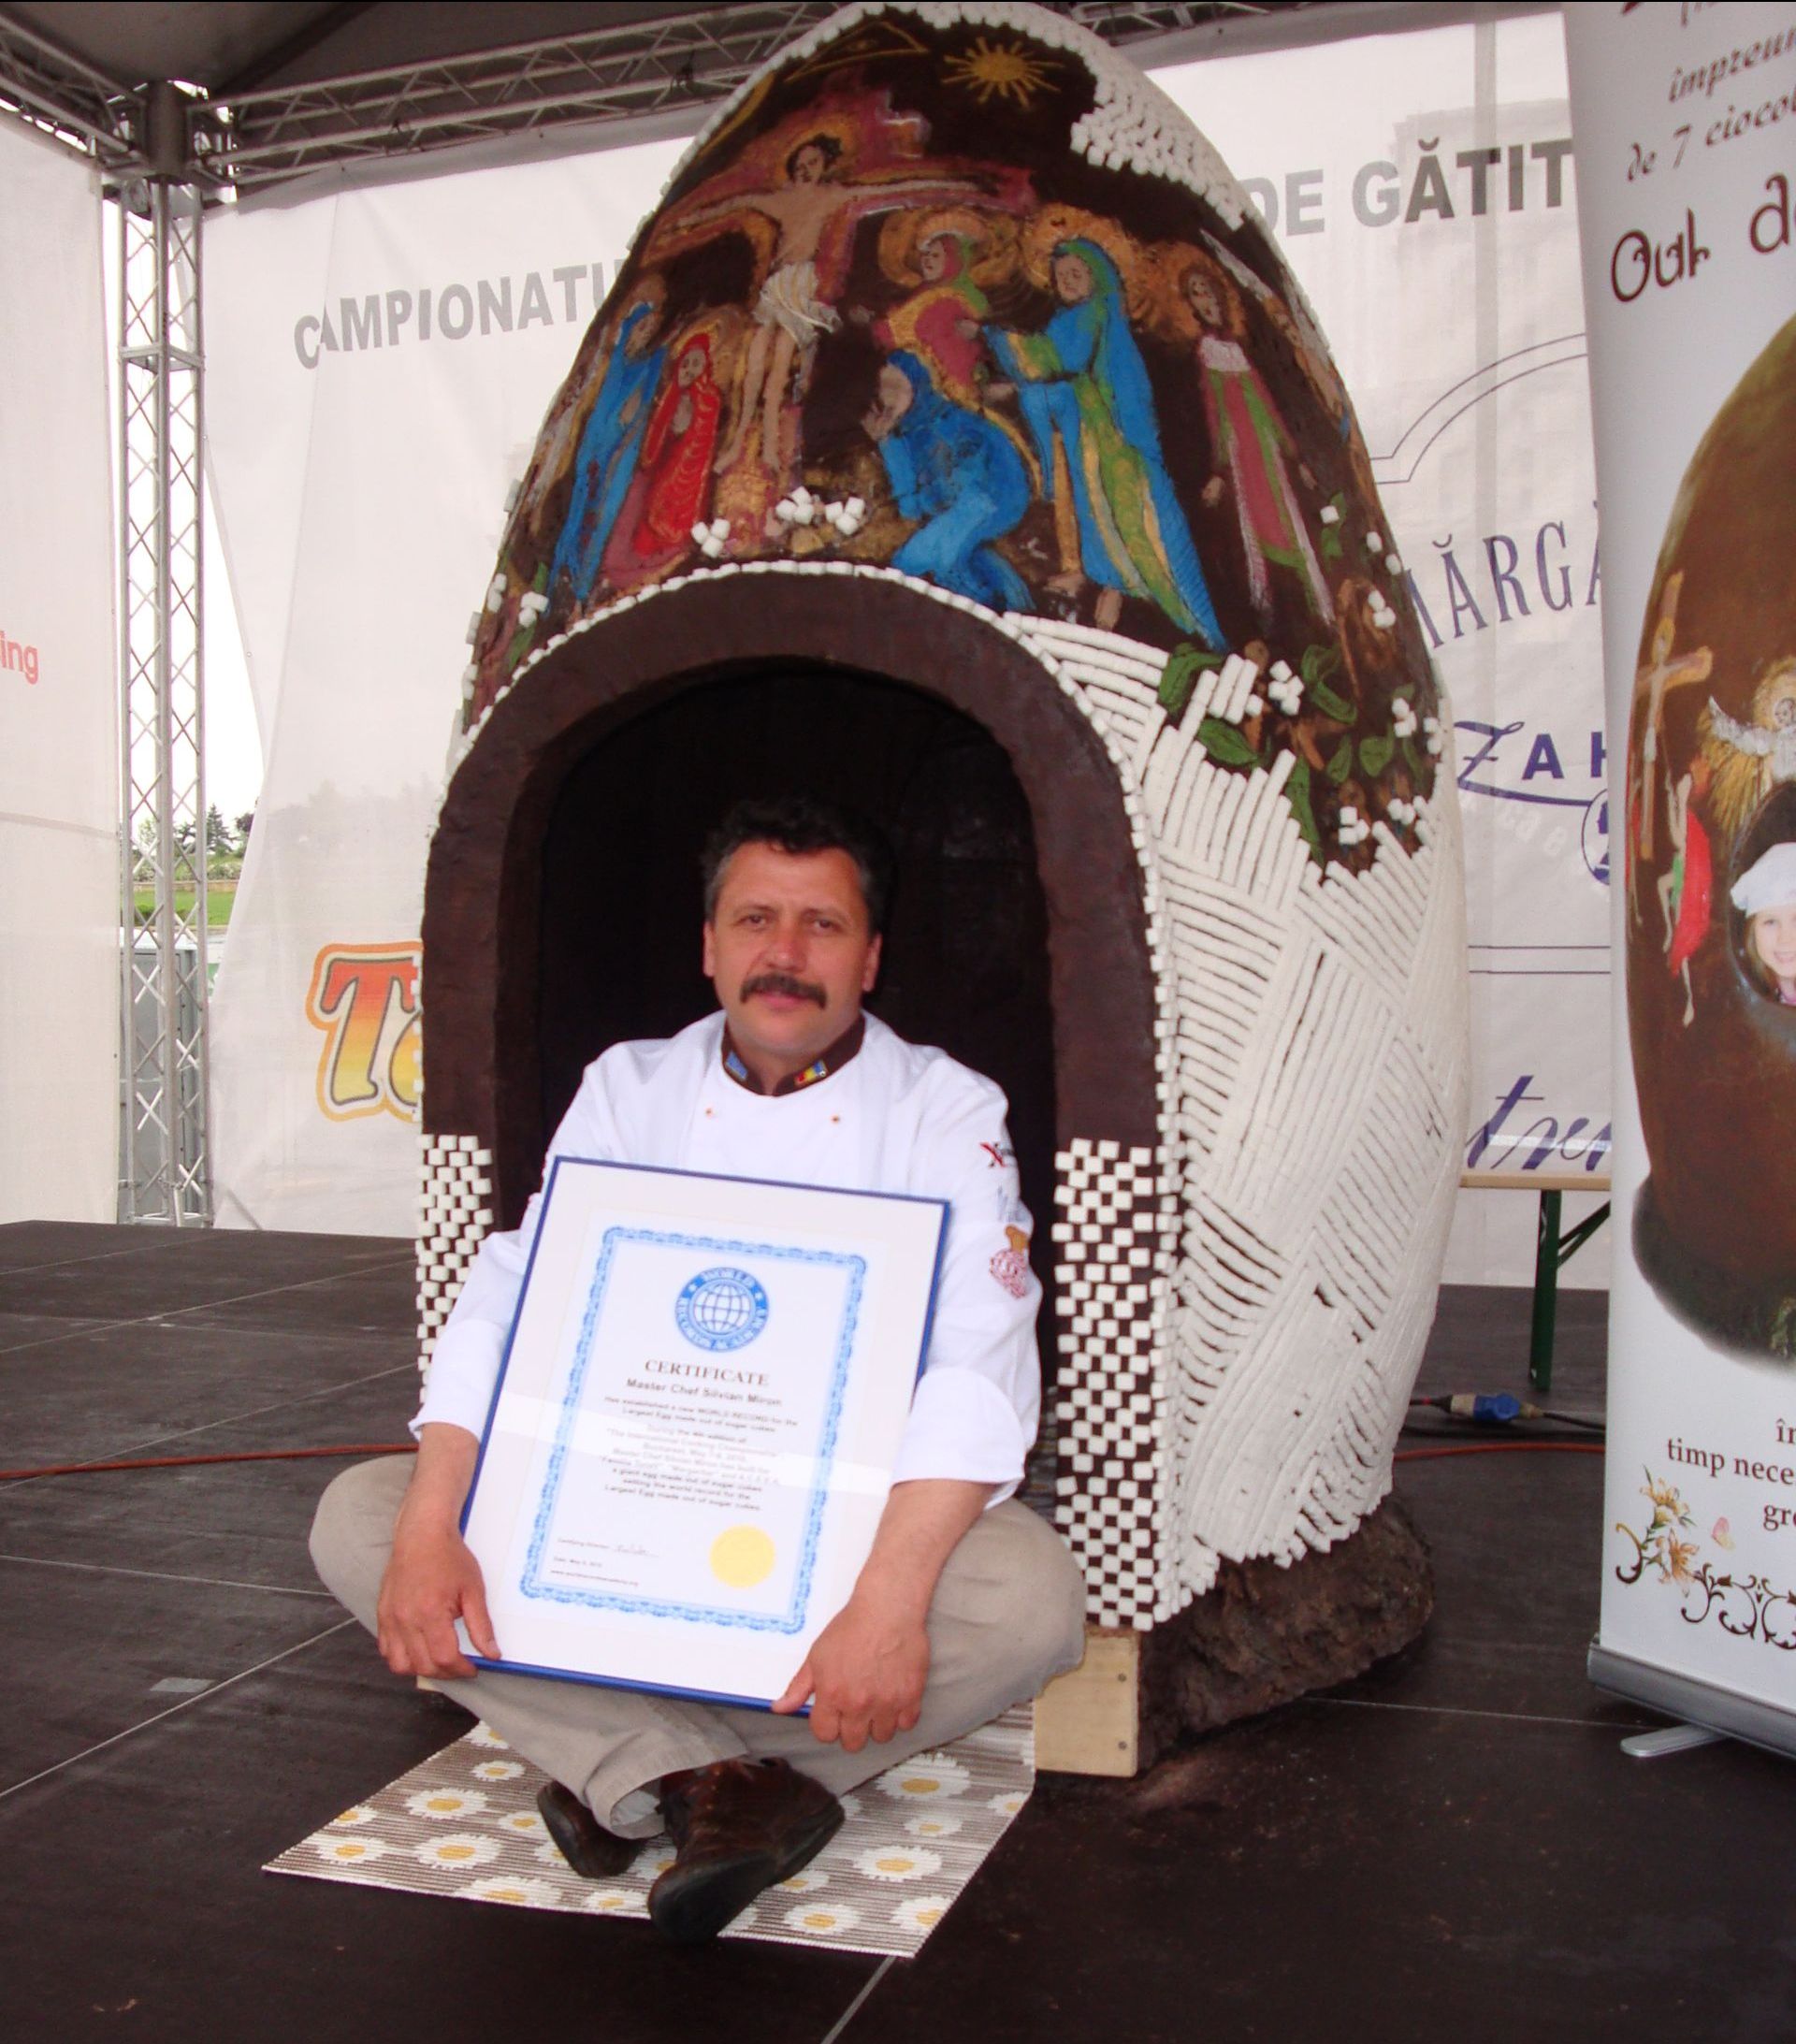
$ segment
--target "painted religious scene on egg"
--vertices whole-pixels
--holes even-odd
[[[1120,634],[1165,654],[1161,702],[1169,718],[1189,718],[1218,765],[1252,772],[1294,753],[1287,799],[1317,861],[1369,862],[1375,823],[1410,849],[1443,742],[1427,657],[1351,407],[1320,332],[1253,211],[1216,165],[1233,216],[1114,149],[1081,155],[1073,144],[1101,89],[1084,62],[1018,29],[943,23],[883,12],[757,83],[690,156],[641,235],[552,406],[514,504],[466,679],[466,721],[477,721],[535,649],[620,599],[732,562],[842,562],[898,571],[998,614],[1050,616]]]
[[[1652,1175],[1636,1210],[1635,1252],[1661,1297],[1698,1329],[1729,1348],[1782,1364],[1796,1361],[1796,569],[1789,549],[1796,511],[1796,321],[1781,330],[1728,399],[1693,458],[1671,517],[1643,628],[1630,722],[1626,845],[1629,1009],[1637,1090]]]

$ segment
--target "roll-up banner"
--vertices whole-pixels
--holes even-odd
[[[1796,6],[1622,6],[1570,9],[1569,33],[1605,574],[1607,707],[1615,777],[1615,1214],[1601,1623],[1590,1671],[1600,1685],[1698,1723],[1796,1752]]]
[[[120,1126],[118,1067],[121,993],[119,807],[111,590],[110,486],[98,174],[52,142],[0,122],[0,1219],[115,1220]]]
[[[403,1232],[412,1225],[419,1006],[417,935],[424,860],[456,700],[464,626],[490,572],[507,489],[627,244],[683,145],[664,143],[448,174],[210,217],[207,258],[210,463],[269,765],[214,1008],[215,1169],[224,1223]],[[1470,894],[1474,1079],[1465,1161],[1473,1171],[1603,1172],[1608,1148],[1607,770],[1600,708],[1600,588],[1572,165],[1559,18],[1540,14],[1166,67],[1155,79],[1214,140],[1280,237],[1348,383],[1426,633],[1454,703]],[[1447,1270],[1459,1282],[1521,1283],[1531,1275],[1535,1202],[1522,1194],[1466,1194]],[[1569,1283],[1600,1276],[1599,1257],[1568,1266]]]

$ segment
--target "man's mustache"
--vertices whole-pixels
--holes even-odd
[[[769,993],[812,1001],[820,1008],[827,1008],[827,996],[824,989],[784,973],[769,972],[749,978],[742,986],[739,998],[745,1000],[757,994]]]

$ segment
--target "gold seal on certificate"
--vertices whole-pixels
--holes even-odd
[[[947,1209],[941,1200],[806,1187],[564,1158],[557,1159],[463,1523],[485,1576],[502,1668],[765,1704],[783,1692],[816,1635],[846,1602],[873,1542],[923,1355]]]

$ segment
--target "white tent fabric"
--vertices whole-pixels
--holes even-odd
[[[493,558],[505,495],[596,302],[594,261],[608,278],[680,147],[656,144],[348,192],[212,221],[207,247],[210,461],[270,763],[214,1014],[215,1168],[224,1223],[408,1231],[415,1191],[415,967],[423,865],[465,653],[460,639]],[[1346,375],[1456,711],[1471,875],[1475,1121],[1467,1150],[1477,1167],[1567,1168],[1606,1162],[1608,955],[1596,536],[1562,38],[1558,17],[1538,15],[1181,65],[1157,79],[1211,138],[1274,222]],[[1470,1197],[1456,1233],[1450,1278],[1515,1283],[1531,1267],[1532,1203]]]
[[[119,1129],[118,1051],[120,1004],[118,805],[109,445],[99,181],[94,170],[53,144],[9,124],[0,130],[0,1223],[30,1218],[109,1221],[116,1217]]]
[[[492,565],[508,483],[523,468],[545,407],[634,229],[680,151],[674,143],[389,185],[209,221],[206,263],[210,466],[268,762],[213,1013],[213,1128],[217,1211],[221,1224],[381,1233],[410,1232],[416,1180],[417,943],[424,862],[459,697],[466,625]]]

